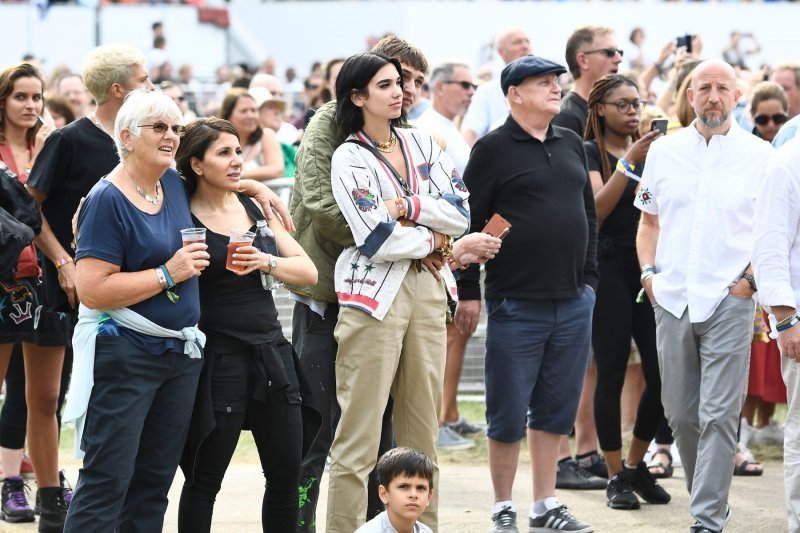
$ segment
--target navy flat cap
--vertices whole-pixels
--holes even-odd
[[[501,73],[501,87],[504,95],[507,95],[509,87],[518,85],[524,81],[528,77],[540,76],[548,74],[553,74],[560,75],[567,71],[565,67],[559,64],[543,58],[531,55],[527,55],[517,59],[505,66]]]

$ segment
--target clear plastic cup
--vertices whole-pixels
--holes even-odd
[[[188,228],[180,230],[182,241],[182,246],[186,246],[190,244],[197,243],[206,243],[206,228]],[[200,267],[199,270],[204,270],[205,267]]]
[[[180,230],[182,241],[182,245],[186,246],[197,242],[204,243],[206,242],[206,228],[188,228]]]
[[[230,233],[230,239],[227,251],[226,268],[233,272],[242,272],[246,270],[246,267],[232,264],[233,258],[236,248],[251,245],[256,234],[250,231],[233,228]]]

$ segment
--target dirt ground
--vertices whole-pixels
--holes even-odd
[[[663,481],[663,485],[673,496],[671,504],[660,506],[645,504],[638,511],[614,511],[605,506],[604,491],[560,491],[559,496],[577,517],[592,524],[597,532],[686,532],[693,521],[688,512],[688,498],[682,469],[676,468],[675,477]],[[472,457],[465,462],[462,455],[455,452],[442,456],[440,491],[440,532],[445,533],[485,533],[488,529],[492,494],[488,466]],[[730,496],[732,519],[725,533],[771,533],[787,531],[783,505],[783,483],[782,464],[778,461],[767,461],[763,477],[735,477]],[[260,531],[260,509],[263,481],[257,460],[249,454],[235,460],[228,471],[216,504],[212,531],[219,533],[256,533]],[[527,531],[524,515],[531,499],[531,483],[528,464],[520,464],[513,497],[520,512],[520,531]],[[177,532],[177,506],[183,477],[179,471],[169,494],[170,502],[163,531]],[[10,524],[0,521],[0,532],[31,533],[36,531],[35,524]],[[327,476],[323,480],[323,487],[318,516],[318,531],[324,532]],[[68,478],[76,481],[78,462],[64,458]]]

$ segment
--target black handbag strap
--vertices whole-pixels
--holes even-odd
[[[374,146],[357,139],[349,139],[344,142],[356,144],[368,150],[389,169],[393,176],[408,195],[412,194],[409,188],[406,180],[403,180],[395,168]]]

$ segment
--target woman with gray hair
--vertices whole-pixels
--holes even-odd
[[[76,443],[86,453],[64,532],[161,531],[167,504],[166,495],[174,477],[186,437],[202,362],[201,355],[205,337],[197,328],[200,312],[197,275],[210,263],[205,243],[197,242],[183,246],[180,230],[193,226],[183,182],[171,166],[183,132],[180,109],[166,94],[131,92],[115,118],[114,139],[121,162],[92,188],[80,213],[77,232],[76,285],[81,307],[73,341],[74,353],[73,378],[64,419],[76,421]]]

